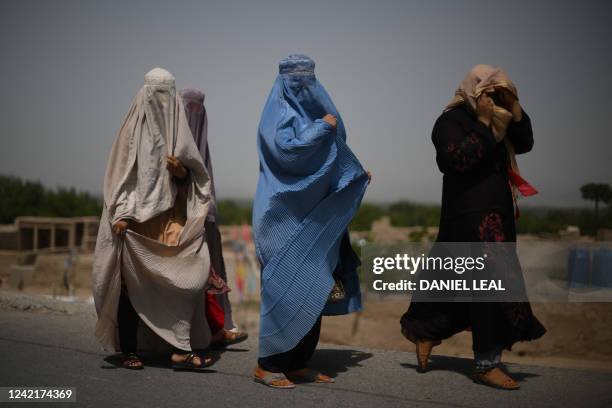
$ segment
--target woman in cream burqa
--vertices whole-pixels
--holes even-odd
[[[451,101],[434,125],[432,139],[436,149],[436,160],[443,177],[442,203],[438,242],[501,242],[512,243],[516,241],[515,217],[519,214],[515,203],[518,195],[528,196],[537,193],[520,175],[515,155],[529,152],[533,145],[533,135],[530,118],[523,110],[519,102],[517,89],[502,69],[486,65],[476,65],[464,78]],[[500,368],[502,349],[510,349],[515,342],[537,339],[546,331],[533,314],[529,302],[511,302],[433,303],[417,302],[413,300],[408,310],[401,319],[402,332],[406,338],[415,343],[418,362],[417,371],[424,372],[428,369],[428,358],[433,347],[452,335],[471,328],[477,381],[499,388],[517,389],[520,385]],[[509,272],[520,274],[520,266],[514,248],[501,263],[510,267]]]
[[[304,55],[291,55],[280,62],[279,73],[263,110],[259,127],[257,143],[260,161],[260,173],[253,211],[253,233],[258,258],[261,264],[261,300],[258,366],[254,370],[254,380],[275,388],[294,388],[293,379],[315,382],[332,382],[331,378],[306,367],[319,339],[322,315],[344,314],[360,310],[361,302],[356,267],[359,262],[350,245],[347,227],[358,208],[368,183],[368,175],[347,145],[344,125],[331,99],[314,74],[314,61]]]
[[[105,349],[123,352],[123,367],[135,369],[144,367],[136,353],[143,340],[137,333],[139,320],[145,323],[145,333],[154,332],[154,339],[161,339],[174,348],[171,361],[175,368],[200,368],[211,363],[210,358],[204,361],[191,350],[207,348],[210,340],[210,332],[205,319],[204,296],[208,280],[209,256],[205,246],[204,224],[211,202],[209,177],[187,122],[182,101],[176,94],[174,77],[164,69],[156,68],[145,75],[145,83],[134,99],[111,150],[104,182],[104,204],[96,246],[93,273],[93,289],[97,315],[96,335]]]

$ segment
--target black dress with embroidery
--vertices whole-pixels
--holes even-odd
[[[437,119],[432,134],[432,139],[436,149],[436,159],[439,169],[444,174],[441,216],[437,242],[516,242],[513,198],[507,174],[507,151],[504,143],[497,143],[491,130],[466,109],[459,107],[444,113]],[[482,303],[436,303],[412,302],[408,310],[401,318],[402,333],[411,340],[442,340],[471,327],[474,351],[484,353],[505,348],[509,349],[517,341],[533,340],[542,336],[546,331],[534,315],[528,302]],[[529,152],[533,145],[533,135],[530,119],[525,112],[520,122],[512,121],[508,126],[506,136],[513,145],[517,154]]]

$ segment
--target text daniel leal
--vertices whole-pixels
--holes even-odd
[[[485,279],[479,280],[473,280],[450,279],[446,280],[418,280],[418,290],[425,291],[506,291],[501,280],[489,280]],[[373,289],[379,291],[394,291],[417,290],[417,282],[405,279],[395,282],[385,282],[379,279],[373,281]]]

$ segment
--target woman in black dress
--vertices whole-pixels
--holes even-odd
[[[530,119],[519,105],[516,88],[501,69],[485,65],[477,65],[465,77],[450,104],[436,122],[432,134],[432,139],[436,149],[436,160],[443,177],[442,206],[438,242],[516,242],[515,217],[516,194],[530,195],[537,193],[519,174],[514,155],[529,152],[534,144]],[[489,385],[506,389],[518,389],[520,385],[499,368],[502,349],[510,349],[515,342],[537,339],[545,333],[545,329],[535,317],[528,302],[470,303],[437,303],[413,302],[401,320],[402,332],[406,338],[415,343],[418,362],[417,371],[425,373],[432,348],[458,332],[471,328],[477,381]]]

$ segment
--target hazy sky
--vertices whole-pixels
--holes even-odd
[[[522,104],[532,118],[536,139],[534,151],[518,159],[524,176],[542,192],[525,202],[531,204],[574,205],[583,203],[578,190],[582,183],[593,181],[612,182],[612,27],[612,1],[577,1],[246,1],[191,2],[171,1],[3,1],[0,16],[0,79],[3,96],[0,100],[0,173],[38,180],[50,186],[72,186],[100,194],[107,156],[120,124],[147,71],[158,65],[169,70],[177,77],[177,87],[198,87],[206,93],[210,141],[218,194],[222,198],[252,198],[258,174],[256,132],[261,110],[277,73],[277,61],[289,53],[304,53],[315,59],[317,76],[329,91],[346,124],[349,144],[374,177],[365,199],[369,201],[414,200],[424,202],[440,202],[441,176],[436,167],[430,136],[432,125],[468,69],[481,62],[503,67],[518,86]]]

